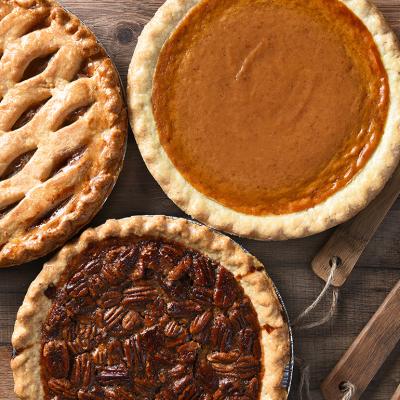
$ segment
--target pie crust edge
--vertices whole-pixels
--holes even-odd
[[[318,233],[346,221],[364,208],[381,190],[395,169],[400,157],[400,50],[396,36],[389,27],[378,9],[367,0],[341,0],[364,24],[371,33],[379,51],[387,74],[390,88],[390,104],[384,134],[376,150],[364,168],[346,186],[324,201],[312,208],[291,214],[255,216],[233,210],[217,202],[198,191],[184,178],[173,164],[160,143],[152,108],[152,96],[153,76],[162,46],[189,10],[202,0],[167,0],[144,29],[138,41],[128,72],[128,105],[130,122],[142,156],[149,170],[167,195],[182,209],[191,216],[218,229],[245,237],[264,240],[281,240],[302,237]]]
[[[105,144],[99,157],[101,157],[101,162],[96,177],[91,179],[87,192],[78,192],[74,204],[75,208],[73,212],[64,213],[56,219],[56,224],[49,229],[34,228],[32,232],[26,232],[6,242],[3,248],[0,248],[0,268],[8,267],[22,264],[39,258],[58,248],[64,244],[84,226],[89,223],[100,210],[110,194],[122,169],[127,146],[128,126],[127,110],[124,99],[124,94],[117,69],[110,57],[93,32],[75,15],[54,0],[48,0],[43,4],[61,17],[63,12],[68,15],[71,27],[78,25],[80,29],[88,35],[91,46],[99,47],[104,52],[98,69],[102,71],[102,78],[99,85],[108,96],[108,100],[104,112],[108,120],[112,122],[106,132],[102,134]],[[30,2],[21,2],[21,7],[29,7]]]
[[[253,256],[246,252],[242,247],[226,236],[197,223],[186,219],[163,216],[136,216],[119,220],[110,220],[99,227],[86,230],[78,240],[65,246],[55,257],[44,265],[43,269],[30,286],[22,305],[18,312],[11,343],[18,354],[11,361],[15,385],[15,393],[22,399],[38,400],[43,399],[44,394],[41,382],[40,362],[41,342],[41,329],[52,303],[44,293],[49,285],[56,285],[71,258],[85,250],[90,244],[111,237],[126,237],[131,235],[146,236],[172,241],[187,247],[195,249],[220,263],[236,277],[241,274],[240,284],[251,301],[256,311],[261,329],[261,338],[263,373],[261,383],[260,400],[279,400],[287,398],[287,390],[281,387],[285,369],[290,360],[290,347],[289,328],[274,286],[271,280],[265,272],[263,265]],[[265,324],[275,328],[270,334],[262,328]]]

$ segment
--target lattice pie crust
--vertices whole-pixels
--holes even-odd
[[[41,0],[0,0],[0,230],[0,266],[8,266],[22,263],[46,254],[62,244],[93,217],[100,208],[113,186],[121,168],[126,140],[126,116],[117,72],[91,31],[76,18],[53,1]]]

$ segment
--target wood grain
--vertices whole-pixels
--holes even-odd
[[[392,208],[358,262],[358,266],[341,291],[337,314],[331,323],[312,331],[301,331],[295,339],[295,353],[307,361],[311,368],[311,392],[313,400],[323,400],[319,387],[321,383],[382,302],[390,290],[400,278],[400,200]],[[260,242],[234,238],[264,263],[269,273],[281,292],[292,319],[314,300],[321,289],[322,283],[309,268],[312,258],[328,239],[332,230],[309,238],[284,242]],[[117,65],[124,82],[137,37],[145,23],[155,12],[163,0],[64,0],[63,4],[80,17],[93,29]],[[148,172],[143,162],[131,135],[129,141],[124,167],[115,189],[103,209],[90,225],[97,226],[109,219],[141,214],[163,214],[179,216],[185,216],[165,195]],[[40,270],[45,258],[22,266],[0,271],[0,400],[16,400],[12,390],[13,384],[9,363],[11,352],[10,340],[16,313],[31,282]],[[400,382],[400,349],[396,349],[381,369],[362,397],[366,400],[389,400]],[[377,4],[393,27],[400,35],[400,0],[380,0]],[[296,374],[290,400],[298,400],[297,388],[298,378]],[[321,317],[327,305],[323,304],[315,313],[315,318]]]
[[[326,400],[336,400],[343,395],[342,389],[345,382],[350,382],[355,388],[355,392],[352,397],[353,400],[359,399],[383,363],[399,341],[400,337],[400,280],[386,298],[377,311],[328,376],[321,385],[322,392]]]
[[[400,165],[390,180],[386,185],[384,189],[371,204],[354,218],[336,229],[322,249],[318,253],[312,261],[312,268],[317,275],[327,282],[331,269],[331,264],[333,257],[338,257],[340,261],[340,265],[333,278],[332,284],[338,288],[343,285],[352,271],[368,244],[390,209],[400,194]]]
[[[13,392],[13,385],[12,374],[10,368],[8,368],[11,355],[11,346],[0,346],[0,399],[4,400],[11,399],[15,399]]]

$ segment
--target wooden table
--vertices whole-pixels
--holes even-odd
[[[361,259],[358,266],[340,294],[338,313],[331,323],[318,329],[297,333],[295,340],[295,353],[311,364],[311,391],[314,399],[322,399],[318,386],[373,314],[390,290],[400,278],[400,199],[390,212]],[[315,236],[299,240],[266,243],[249,240],[237,240],[265,264],[270,275],[277,285],[286,303],[292,319],[308,306],[321,290],[322,284],[309,267],[312,257],[328,238],[331,232],[326,232]],[[66,0],[61,2],[90,26],[105,46],[115,62],[125,84],[128,66],[137,38],[144,25],[163,1],[141,0]],[[142,160],[132,136],[130,135],[124,168],[111,196],[91,225],[95,226],[110,218],[118,218],[139,214],[163,214],[179,216],[185,216],[165,195],[148,172]],[[30,283],[39,272],[44,259],[15,268],[0,270],[0,400],[14,400],[12,377],[9,366],[11,351],[10,341],[16,313]],[[400,348],[397,348],[363,396],[367,400],[388,400],[400,382]],[[380,0],[376,3],[400,37],[400,0]],[[295,376],[290,399],[297,399],[297,380]],[[324,306],[315,316],[321,317]]]

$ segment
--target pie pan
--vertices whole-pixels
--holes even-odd
[[[162,376],[169,376],[171,365],[177,367],[187,365],[183,370],[188,379],[183,387],[210,396],[222,386],[231,393],[245,394],[254,399],[259,392],[261,398],[286,399],[290,388],[293,368],[293,340],[287,313],[281,297],[259,261],[229,238],[202,225],[185,219],[162,216],[136,216],[119,220],[110,220],[98,228],[86,230],[78,240],[67,245],[49,262],[31,285],[17,316],[12,342],[15,350],[12,365],[17,396],[28,399],[50,398],[55,395],[84,396],[111,390],[123,393],[134,391],[141,398],[143,372],[157,378],[154,383],[146,382],[163,397],[171,398],[171,385],[180,380],[180,373],[165,380]],[[172,323],[182,327],[183,337],[170,342],[168,338],[177,336],[167,327]],[[180,356],[188,344],[198,357]],[[152,332],[162,335],[160,339],[151,339]],[[158,344],[150,350],[148,340]],[[157,366],[151,367],[154,356],[157,361]],[[161,362],[168,359],[167,368]]]

